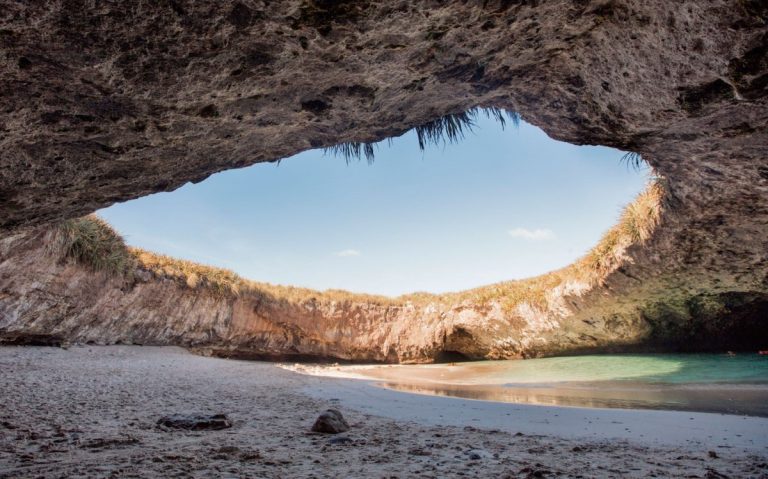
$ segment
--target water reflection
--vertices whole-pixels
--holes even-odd
[[[745,354],[735,356],[708,354],[636,354],[632,355],[597,355],[509,361],[487,361],[452,364],[381,366],[338,366],[326,374],[375,380],[387,388],[417,393],[517,403],[602,408],[633,408],[682,410],[763,416],[768,418],[768,356]]]
[[[638,384],[630,388],[626,383],[610,384],[605,382],[588,384],[544,385],[533,387],[508,387],[496,385],[476,386],[441,384],[422,384],[386,382],[379,385],[392,389],[414,393],[482,400],[543,405],[598,408],[622,408],[695,411],[768,417],[768,387],[761,386],[707,387],[702,386],[693,388],[670,386],[650,387],[646,384]]]
[[[647,382],[676,383],[707,382],[768,382],[768,356],[753,354],[734,357],[710,354],[654,354],[636,355],[598,355],[503,361],[486,361],[446,364],[386,366],[367,370],[364,374],[382,379],[399,379],[404,377],[426,381],[468,384],[505,384],[516,385],[567,382],[590,382],[628,380]]]

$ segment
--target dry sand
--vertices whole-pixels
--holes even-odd
[[[365,382],[300,375],[268,364],[198,357],[178,348],[94,347],[69,348],[0,347],[0,477],[374,477],[708,477],[768,478],[768,419],[677,412],[604,410],[527,406],[404,394],[375,387]],[[198,432],[160,430],[154,425],[161,416],[181,412],[226,413],[234,422],[232,429]],[[308,433],[316,416],[329,406],[340,408],[351,425],[348,444],[329,444],[331,436]]]

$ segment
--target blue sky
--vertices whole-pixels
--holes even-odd
[[[188,184],[173,192],[153,195],[103,209],[98,213],[123,234],[129,244],[165,254],[231,269],[249,279],[321,289],[334,288],[391,295],[415,291],[445,292],[459,290],[504,280],[523,278],[562,267],[586,252],[617,219],[621,208],[643,189],[648,174],[632,170],[619,161],[623,152],[607,148],[570,145],[550,139],[541,130],[526,123],[504,129],[493,121],[482,118],[462,142],[420,151],[413,132],[378,147],[374,164],[352,162],[317,151],[305,152],[275,164],[263,164],[219,173],[196,185]]]

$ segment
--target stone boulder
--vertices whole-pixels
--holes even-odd
[[[331,434],[337,434],[349,430],[349,425],[341,413],[341,412],[335,409],[328,409],[319,416],[313,425],[311,430],[315,432]]]

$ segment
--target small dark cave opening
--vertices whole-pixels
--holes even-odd
[[[466,355],[460,352],[451,350],[443,350],[438,352],[434,358],[434,363],[446,363],[469,362],[474,360]]]
[[[462,327],[455,327],[451,332],[444,335],[442,348],[437,352],[433,358],[434,363],[449,363],[474,361],[483,359],[484,355],[481,351],[477,351],[478,347],[477,340],[471,332]]]

